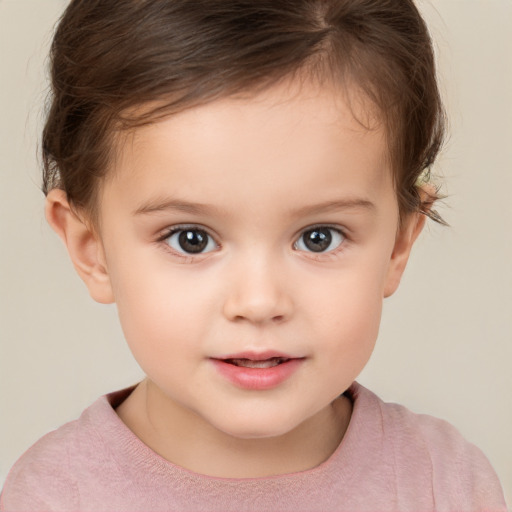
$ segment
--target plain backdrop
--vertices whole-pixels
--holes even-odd
[[[374,355],[358,380],[386,400],[400,402],[412,409],[447,419],[488,455],[502,482],[509,505],[512,501],[512,27],[512,0],[425,0],[419,3],[428,21],[438,51],[441,85],[450,119],[451,134],[435,170],[445,180],[444,192],[449,196],[440,210],[452,227],[428,226],[415,248],[398,294],[386,301],[381,331]],[[18,456],[45,433],[76,417],[100,395],[130,385],[144,377],[125,345],[114,307],[95,304],[71,266],[63,246],[44,221],[37,152],[47,85],[45,60],[54,25],[67,2],[63,0],[0,0],[0,371],[0,485]]]

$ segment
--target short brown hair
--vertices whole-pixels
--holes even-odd
[[[428,207],[437,197],[431,196],[427,202],[421,200],[416,183],[420,174],[431,166],[442,144],[444,128],[444,114],[437,84],[432,44],[425,24],[412,0],[72,0],[60,21],[51,47],[51,72],[52,96],[42,141],[44,170],[43,189],[46,194],[53,187],[63,188],[74,206],[93,215],[100,178],[105,176],[112,157],[114,132],[147,123],[177,111],[241,92],[260,90],[300,71],[312,76],[339,79],[349,77],[378,108],[386,125],[395,185],[401,217],[408,212],[419,211],[441,222],[441,218]],[[140,105],[159,105],[150,109],[139,109]]]

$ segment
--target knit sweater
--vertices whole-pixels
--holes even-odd
[[[326,461],[311,470],[271,477],[235,479],[206,476],[180,467],[159,456],[134,435],[116,414],[115,409],[132,391],[133,387],[103,396],[85,410],[79,418],[44,436],[19,459],[9,474],[0,498],[0,510],[4,512],[25,511],[224,511],[403,511],[506,511],[503,494],[496,474],[480,450],[463,439],[456,429],[444,421],[425,415],[418,415],[397,404],[385,403],[361,385],[354,383],[345,394],[353,401],[353,411],[347,431],[340,445]]]

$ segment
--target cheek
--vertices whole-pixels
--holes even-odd
[[[201,306],[201,290],[199,283],[189,282],[185,285],[183,278],[179,279],[179,272],[172,272],[170,265],[162,265],[154,260],[149,262],[135,256],[130,262],[125,260],[116,265],[116,271],[111,277],[120,321],[126,340],[136,359],[143,367],[148,363],[152,364],[173,355],[186,356],[185,349],[193,348],[195,339],[201,339],[200,326],[198,322],[198,310]]]
[[[314,324],[324,333],[323,339],[328,340],[331,345],[330,350],[332,357],[338,357],[346,365],[350,360],[356,365],[366,362],[372,351],[378,334],[381,317],[383,300],[382,289],[385,273],[385,265],[375,263],[371,268],[367,268],[363,265],[357,269],[353,267],[342,273],[322,296],[315,296],[312,302],[315,306],[318,321]]]
[[[354,290],[338,302],[339,308],[332,308],[326,313],[332,318],[331,322],[332,330],[331,338],[338,336],[338,344],[341,345],[341,350],[346,354],[365,352],[368,348],[372,348],[377,337],[380,323],[382,308],[382,301],[377,294],[367,294],[361,289]]]
[[[330,381],[341,389],[348,386],[355,380],[366,365],[374,349],[378,334],[382,305],[380,301],[369,301],[367,297],[359,297],[352,295],[352,299],[342,312],[334,312],[335,318],[334,328],[325,337],[329,342],[324,351],[318,353],[318,357],[329,370],[331,375]]]

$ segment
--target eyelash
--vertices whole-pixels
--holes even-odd
[[[191,263],[195,261],[199,257],[204,256],[205,253],[190,254],[184,253],[179,252],[171,248],[167,241],[171,236],[175,234],[180,232],[193,231],[200,231],[205,232],[207,236],[213,240],[218,247],[219,245],[215,240],[213,236],[206,229],[201,226],[195,225],[178,225],[168,229],[159,237],[156,242],[163,243],[165,249],[173,255],[178,257],[182,259],[184,263]]]
[[[337,258],[338,254],[345,250],[348,241],[348,237],[345,231],[338,227],[327,224],[317,224],[315,225],[309,226],[302,230],[297,240],[294,244],[294,248],[306,233],[322,229],[326,229],[334,232],[341,237],[341,240],[337,247],[325,252],[301,251],[308,255],[307,257],[316,261],[324,261]]]
[[[163,243],[165,249],[177,257],[182,258],[184,263],[193,263],[198,258],[212,251],[205,253],[188,254],[174,250],[166,241],[176,233],[190,231],[200,231],[206,233],[207,237],[213,240],[218,247],[223,247],[216,242],[214,237],[204,227],[197,225],[178,225],[166,230],[157,240],[158,243]],[[327,229],[335,232],[343,238],[338,246],[331,250],[326,252],[302,251],[309,255],[308,257],[317,261],[324,261],[335,257],[344,250],[348,240],[345,231],[336,226],[325,224],[317,224],[308,227],[302,230],[296,242],[292,245],[295,247],[306,233],[319,229]]]

